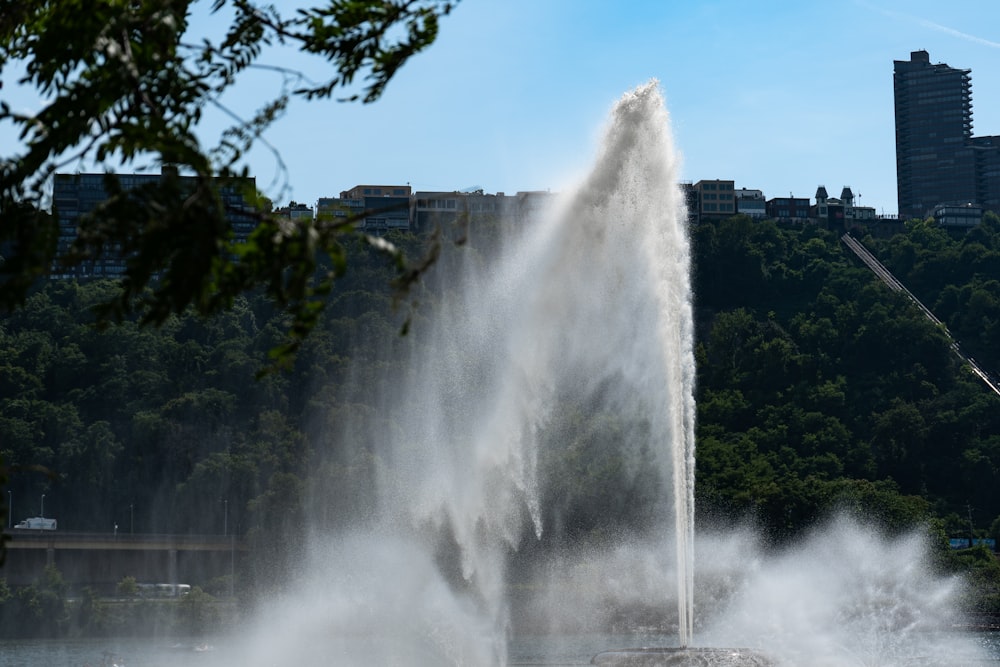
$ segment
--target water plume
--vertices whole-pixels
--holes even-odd
[[[587,180],[513,235],[498,261],[483,263],[457,259],[462,268],[428,304],[412,331],[413,352],[404,375],[382,389],[381,420],[372,423],[377,471],[376,505],[348,534],[319,542],[316,562],[323,565],[305,589],[318,606],[290,603],[287,613],[313,609],[303,627],[353,637],[392,636],[389,648],[413,636],[432,659],[412,658],[407,664],[505,664],[510,619],[507,562],[522,545],[557,529],[557,514],[542,505],[553,480],[540,478],[539,456],[545,446],[563,447],[579,434],[552,431],[570,406],[614,420],[617,441],[598,443],[620,461],[624,478],[649,476],[649,516],[661,535],[672,525],[671,507],[677,507],[676,522],[683,527],[677,553],[683,557],[691,550],[693,454],[693,360],[688,248],[668,116],[655,81],[627,93],[614,105],[599,155]],[[682,641],[691,635],[690,574],[683,574],[679,597]],[[396,655],[370,641],[364,664],[391,664]],[[349,655],[337,663],[353,664]]]
[[[962,619],[956,610],[965,590],[961,579],[936,574],[925,532],[887,538],[853,520],[840,516],[819,527],[783,552],[765,556],[753,542],[742,542],[743,547],[727,563],[718,558],[704,564],[704,592],[699,586],[699,607],[704,608],[705,627],[698,635],[710,645],[747,645],[760,647],[782,664],[837,665],[946,665],[986,663],[988,658],[973,636],[960,629]]]
[[[656,81],[627,92],[613,107],[601,147],[587,178],[540,217],[511,230],[493,262],[461,254],[443,260],[437,286],[421,297],[422,309],[410,335],[412,349],[404,371],[380,389],[381,403],[366,422],[348,424],[372,448],[374,499],[343,531],[315,538],[300,588],[265,609],[259,627],[240,664],[437,665],[505,665],[511,628],[561,634],[595,632],[670,634],[681,648],[689,646],[697,626],[703,645],[760,647],[788,664],[902,664],[903,659],[976,654],[964,640],[929,642],[930,633],[948,624],[957,584],[931,577],[918,541],[884,541],[851,524],[835,524],[784,556],[766,557],[749,532],[694,537],[694,360],[689,248],[669,119]],[[703,655],[727,656],[726,650],[714,649]]]

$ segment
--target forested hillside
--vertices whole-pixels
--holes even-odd
[[[419,321],[437,298],[446,298],[454,261],[489,261],[491,244],[482,242],[446,253],[418,292],[410,295],[411,310],[394,308],[385,259],[359,246],[320,323],[287,371],[257,375],[269,364],[268,351],[280,343],[287,325],[263,297],[239,300],[230,312],[210,320],[174,316],[161,328],[140,328],[132,321],[100,331],[91,326],[90,307],[107,297],[108,284],[51,283],[30,296],[24,308],[0,321],[0,453],[11,470],[9,489],[16,520],[44,512],[67,530],[220,533],[225,529],[249,537],[256,557],[272,571],[277,559],[292,557],[304,523],[334,525],[365,510],[377,466],[367,426],[382,419],[376,385],[408,372],[400,354],[420,338],[400,335],[405,317]],[[702,522],[755,519],[778,544],[837,506],[855,510],[893,530],[935,517],[950,537],[988,536],[999,529],[1000,497],[993,490],[1000,462],[1000,401],[951,353],[949,338],[902,295],[889,291],[842,246],[837,234],[812,226],[792,229],[739,217],[693,228],[698,374],[697,508]],[[891,240],[863,239],[987,368],[1000,369],[1000,220],[991,215],[979,228],[955,236],[919,221]],[[571,452],[555,447],[542,458],[546,508],[571,508],[573,515],[560,517],[566,537],[587,537],[644,519],[645,482],[618,478],[602,439],[616,428],[612,418],[567,406],[552,432],[572,423],[590,435]],[[418,239],[398,239],[419,253]]]
[[[111,286],[104,282],[51,282],[29,297],[24,307],[0,321],[0,455],[8,470],[13,522],[41,513],[58,519],[60,530],[177,533],[238,533],[260,542],[255,554],[269,563],[279,555],[276,544],[294,545],[302,537],[308,484],[329,482],[321,476],[339,476],[333,487],[348,495],[349,485],[365,483],[349,471],[317,465],[316,449],[328,447],[321,422],[373,404],[371,376],[397,371],[382,353],[382,347],[406,343],[400,332],[407,311],[393,308],[390,281],[394,273],[384,257],[359,244],[352,251],[352,270],[340,285],[320,329],[309,339],[290,370],[271,372],[270,352],[286,341],[287,321],[264,297],[237,299],[231,311],[207,320],[191,315],[170,318],[161,328],[141,327],[131,320],[100,330],[93,326],[92,308],[108,296]],[[372,360],[360,374],[353,362],[359,359]]]
[[[698,495],[706,511],[725,513],[749,511],[779,536],[793,533],[835,503],[860,508],[887,525],[900,527],[929,511],[955,536],[968,536],[970,519],[978,529],[988,529],[1000,513],[1000,498],[991,490],[1000,464],[1000,399],[958,362],[945,332],[928,320],[903,294],[891,292],[838,243],[838,235],[813,227],[782,229],[773,223],[734,218],[724,222],[699,226],[694,232],[699,333]],[[988,368],[996,368],[997,358],[986,343],[1000,317],[997,284],[1000,237],[996,217],[990,215],[982,227],[954,237],[926,222],[914,222],[888,242],[863,239],[910,288]]]

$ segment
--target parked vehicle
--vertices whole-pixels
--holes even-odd
[[[137,585],[140,596],[145,597],[167,597],[171,598],[176,597],[181,597],[191,592],[191,586],[188,584],[178,584],[160,583],[156,584],[148,583],[140,583]]]
[[[57,520],[53,518],[31,517],[33,518],[28,518],[14,525],[15,529],[57,530]]]

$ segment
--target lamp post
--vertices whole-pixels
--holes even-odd
[[[40,517],[44,519],[44,502],[45,494],[41,494],[41,504]]]
[[[235,546],[235,532],[230,539],[230,597],[232,600],[235,596],[234,590],[235,584],[234,552]],[[228,499],[223,499],[224,507],[224,536],[228,535]]]
[[[234,562],[235,540],[235,532],[234,535],[230,537],[230,599],[235,599],[235,571]]]
[[[130,534],[134,532],[134,504],[130,503]]]
[[[12,491],[8,490],[9,499],[8,506],[8,529],[12,528]]]

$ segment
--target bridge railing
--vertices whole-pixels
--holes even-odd
[[[221,550],[228,549],[245,550],[246,546],[241,538],[233,535],[165,534],[141,533],[117,533],[27,529],[12,529],[7,532],[12,538],[7,544],[8,548],[130,548],[198,550],[204,549]]]

